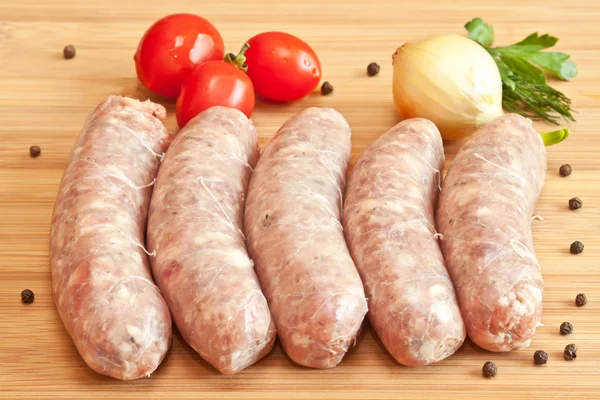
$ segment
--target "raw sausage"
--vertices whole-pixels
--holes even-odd
[[[349,249],[363,282],[369,303],[368,316],[371,324],[390,353],[398,362],[407,366],[425,365],[442,360],[455,352],[463,343],[466,333],[454,291],[437,241],[433,215],[444,162],[443,144],[439,132],[433,123],[425,119],[416,118],[401,122],[379,138],[361,154],[351,173],[345,197],[343,225]]]
[[[354,342],[367,310],[363,287],[347,248],[340,223],[342,196],[350,155],[350,129],[343,117],[334,110],[325,108],[310,108],[286,122],[266,148],[252,176],[246,205],[245,226],[249,252],[256,264],[256,271],[272,311],[282,346],[290,358],[297,363],[308,367],[327,368],[337,365]]]
[[[167,152],[159,172],[150,207],[148,229],[148,247],[156,252],[156,257],[151,260],[153,275],[164,295],[178,329],[190,346],[219,371],[226,374],[236,373],[257,361],[272,349],[276,333],[266,299],[262,293],[247,251],[242,230],[242,219],[245,194],[252,170],[259,156],[255,128],[243,113],[235,109],[222,107],[213,107],[198,115],[180,131]]]
[[[171,320],[167,306],[151,278],[146,254],[143,245],[148,206],[152,189],[151,185],[158,169],[160,158],[170,142],[170,136],[158,118],[165,118],[165,109],[160,105],[112,95],[90,115],[78,139],[60,185],[51,224],[50,245],[50,262],[54,300],[67,330],[84,360],[94,371],[120,379],[134,379],[148,375],[156,369],[166,354],[171,342]]]
[[[546,152],[542,139],[532,127],[531,121],[516,114],[506,114],[483,126],[459,152],[450,167],[443,185],[437,217],[439,231],[443,235],[442,250],[455,286],[469,337],[482,348],[493,351],[507,351],[528,346],[540,321],[542,310],[543,279],[535,256],[531,231],[531,218],[544,181],[546,166]]]

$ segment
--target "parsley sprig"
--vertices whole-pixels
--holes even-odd
[[[491,47],[494,40],[494,32],[493,27],[483,22],[482,18],[476,18],[464,25],[468,32],[468,37],[483,46],[494,59],[498,67],[503,85],[503,107],[510,112],[515,112],[532,119],[546,121],[557,125],[561,117],[567,120],[575,121],[571,107],[571,100],[559,91],[546,84],[546,71],[559,78],[567,81],[577,75],[577,66],[569,60],[570,56],[561,52],[548,52],[541,51],[554,46],[557,42],[558,38],[545,34],[541,36],[536,33],[531,34],[523,40],[513,45],[501,47]]]

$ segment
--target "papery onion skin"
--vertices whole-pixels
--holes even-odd
[[[400,116],[404,119],[420,117],[429,119],[436,124],[444,140],[455,140],[470,136],[481,125],[503,114],[502,105],[502,81],[496,64],[488,52],[478,44],[467,38],[456,35],[444,35],[430,38],[420,42],[408,43],[397,49],[393,57],[393,89],[394,101]]]

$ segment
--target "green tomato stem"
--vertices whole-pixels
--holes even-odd
[[[549,132],[545,132],[539,133],[543,141],[545,146],[549,146],[557,144],[564,140],[568,137],[570,132],[568,128],[564,128],[562,129]]]
[[[246,58],[244,55],[245,53],[251,46],[246,42],[237,55],[231,53],[227,53],[224,59],[225,62],[229,63],[245,72],[247,72],[248,67],[246,63]]]

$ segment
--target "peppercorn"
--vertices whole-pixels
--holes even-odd
[[[28,304],[32,303],[34,300],[34,295],[33,291],[29,290],[30,289],[26,289],[21,292],[21,298],[23,303]]]
[[[74,46],[69,44],[70,45],[65,46],[63,50],[63,55],[65,59],[71,59],[75,57],[76,53],[75,48]]]
[[[534,362],[537,366],[538,365],[546,364],[548,360],[548,355],[545,351],[541,350],[537,350],[534,354],[533,359],[534,357]]]
[[[576,197],[569,199],[569,208],[572,210],[576,210],[582,207],[582,201],[580,198]]]
[[[580,254],[584,249],[584,245],[580,241],[576,241],[571,244],[570,249],[571,254]]]
[[[565,360],[569,360],[569,361],[573,360],[577,357],[577,353],[578,347],[574,344],[570,344],[565,347],[564,352],[564,356]]]
[[[324,95],[327,95],[333,92],[333,86],[327,81],[325,81],[322,85],[321,89],[321,93]]]
[[[563,335],[568,335],[572,333],[573,331],[573,327],[571,323],[567,322],[563,322],[560,326],[560,333]]]
[[[575,301],[577,307],[581,307],[586,305],[587,303],[587,299],[585,294],[581,293],[577,295]]]
[[[373,62],[369,64],[367,68],[367,73],[369,76],[373,76],[377,75],[380,71],[380,67],[377,63]]]
[[[497,369],[496,365],[492,362],[488,361],[483,365],[482,370],[483,376],[488,378],[495,377],[497,373]]]
[[[569,164],[565,164],[561,166],[559,170],[559,173],[561,177],[566,177],[570,175],[572,171],[572,169],[570,165]]]
[[[35,146],[31,146],[29,150],[30,152],[30,156],[34,158],[40,156],[41,152],[41,148],[39,146],[33,145]]]

